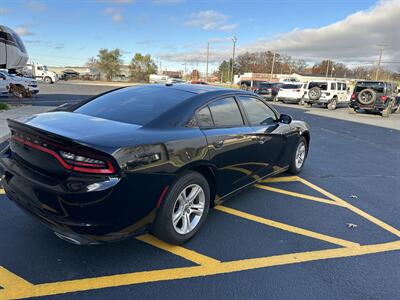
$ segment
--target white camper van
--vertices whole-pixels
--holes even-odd
[[[22,41],[18,35],[13,30],[6,26],[0,24],[0,69],[17,69],[21,68],[25,66],[28,60],[28,55],[25,47]]]

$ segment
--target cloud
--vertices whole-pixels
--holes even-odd
[[[211,30],[230,31],[234,30],[239,25],[233,24],[228,23],[230,16],[228,16],[213,10],[206,10],[204,11],[200,11],[196,13],[192,13],[190,17],[184,24],[185,26],[190,27],[198,27],[204,30]]]
[[[128,4],[133,3],[136,1],[134,0],[98,0],[96,1],[102,3],[106,3],[123,4]]]
[[[123,19],[124,19],[120,9],[117,9],[113,7],[108,7],[103,10],[104,14],[111,16],[112,21],[117,23],[123,21]]]
[[[390,0],[388,1],[381,1],[371,8],[353,13],[342,20],[320,28],[313,28],[295,29],[290,32],[284,33],[272,38],[261,38],[254,42],[245,44],[239,44],[237,50],[237,56],[246,52],[272,50],[311,62],[317,62],[323,59],[327,58],[353,65],[360,64],[370,64],[376,62],[379,54],[379,44],[384,43],[383,62],[400,62],[400,41],[398,28],[400,12],[400,0]],[[216,63],[230,58],[232,54],[232,47],[228,44],[230,37],[220,39],[210,39],[211,44],[209,61]],[[173,62],[180,62],[187,58],[187,62],[205,62],[205,46],[199,51],[190,49],[177,53],[159,53],[158,56],[162,59]],[[215,17],[218,13],[207,11],[200,14],[204,19],[199,18],[199,13],[185,25],[200,27],[206,30],[220,28],[221,24],[216,24]],[[395,63],[389,64],[384,65],[395,70],[400,66]],[[227,16],[222,19],[226,25]],[[199,49],[200,45],[192,49]]]
[[[20,26],[15,28],[14,29],[14,30],[18,35],[23,36],[29,36],[34,35],[34,33],[30,32],[28,28],[24,26]]]
[[[163,5],[178,4],[183,3],[186,1],[184,0],[154,0],[151,2],[155,5]]]
[[[27,1],[25,4],[26,7],[35,12],[43,12],[47,10],[47,6],[41,2],[32,0],[33,1]]]
[[[12,11],[11,9],[3,7],[0,7],[0,16],[2,15],[6,15],[11,13]]]
[[[384,50],[384,60],[400,60],[400,41],[398,27],[399,29],[400,4],[400,0],[392,0],[390,1],[381,1],[373,7],[367,10],[359,11],[350,15],[343,20],[337,22],[320,28],[315,28],[295,29],[290,32],[282,34],[275,38],[271,38],[258,41],[246,46],[244,50],[253,51],[269,49],[310,60],[318,60],[326,58],[334,59],[345,62],[364,61],[375,61],[379,52],[378,44],[383,43],[387,45]]]

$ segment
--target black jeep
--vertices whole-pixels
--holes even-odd
[[[349,108],[349,113],[355,113],[358,109],[367,110],[373,112],[380,112],[382,116],[387,117],[392,113],[399,110],[399,102],[397,98],[397,86],[395,83],[380,81],[358,81],[355,86],[354,91],[351,97]]]

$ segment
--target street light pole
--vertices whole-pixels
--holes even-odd
[[[234,36],[230,39],[232,39],[233,45],[232,61],[231,66],[231,77],[230,75],[231,82],[233,85],[234,79],[234,66],[235,54],[235,50],[236,46],[237,38],[238,37]]]
[[[205,81],[208,82],[208,72],[209,56],[209,49],[210,43],[208,40],[207,44],[207,48],[206,61],[206,74]]]

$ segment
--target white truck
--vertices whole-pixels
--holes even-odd
[[[25,47],[19,36],[13,30],[6,26],[0,24],[0,69],[9,69],[14,70],[19,69],[25,66],[28,60],[28,55]]]
[[[24,75],[32,77],[39,81],[42,81],[48,84],[54,83],[58,81],[59,80],[58,76],[55,72],[49,71],[45,65],[41,64],[28,64],[23,68],[22,72]]]
[[[6,70],[0,70],[0,94],[11,94],[18,98],[30,97],[35,94],[39,93],[39,88],[36,80],[35,79],[12,73],[10,73]]]
[[[169,76],[165,75],[151,74],[149,77],[149,82],[152,83],[160,84],[167,83],[169,82],[170,78]]]

